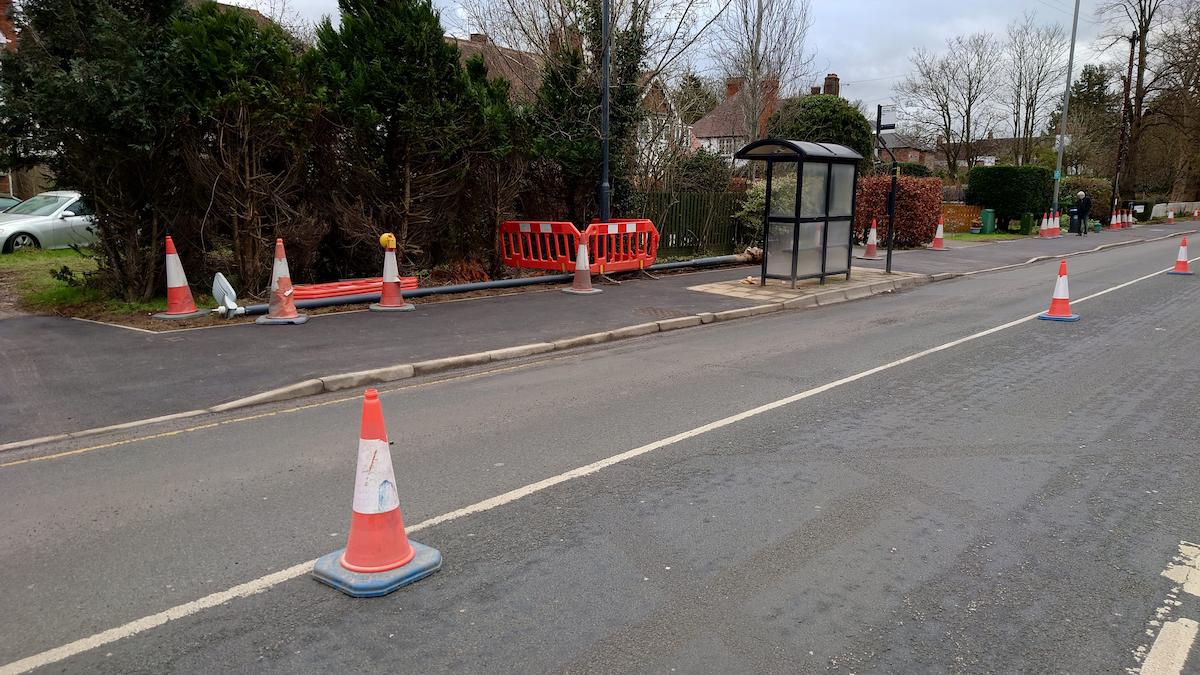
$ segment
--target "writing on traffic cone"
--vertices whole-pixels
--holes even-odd
[[[171,236],[167,235],[165,245],[166,255],[165,266],[167,282],[167,308],[166,312],[154,314],[154,318],[165,319],[181,319],[205,316],[211,313],[205,310],[197,310],[180,260]]]
[[[1173,269],[1168,272],[1168,274],[1179,275],[1192,275],[1193,273],[1190,269],[1187,248],[1187,238],[1183,237],[1179,247],[1176,261]]]
[[[872,219],[871,225],[868,234],[864,253],[860,256],[855,256],[860,259],[869,260],[879,260],[877,248],[877,223],[876,219]]]
[[[578,245],[574,276],[570,287],[561,289],[564,293],[577,294],[589,294],[602,293],[600,289],[593,288],[591,280],[591,273],[589,263],[589,258],[586,239],[581,237]]]
[[[1168,210],[1167,215],[1168,220],[1168,224],[1175,224],[1175,215],[1174,210]]]
[[[941,251],[947,250],[944,245],[944,223],[943,216],[939,215],[938,223],[933,241],[930,250]]]
[[[1078,321],[1080,317],[1071,313],[1069,298],[1069,293],[1067,271],[1067,263],[1064,258],[1060,263],[1057,280],[1054,289],[1049,310],[1038,315],[1038,319],[1069,322]]]
[[[395,236],[391,233],[385,233],[380,238],[380,242],[384,249],[384,262],[380,302],[369,305],[369,311],[392,312],[405,312],[415,310],[415,306],[404,300],[395,249],[397,244]]]
[[[313,571],[314,578],[353,597],[378,597],[428,576],[440,568],[442,560],[440,551],[408,539],[400,510],[396,483],[381,403],[376,389],[367,389],[364,393],[350,529],[346,547],[317,559]]]
[[[293,297],[294,291],[290,278],[290,273],[282,239],[277,239],[275,245],[274,261],[272,271],[272,280],[269,297],[267,315],[259,317],[255,322],[259,324],[302,324],[308,320],[308,316],[297,312]]]

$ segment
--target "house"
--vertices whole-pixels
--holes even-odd
[[[1012,137],[997,137],[990,130],[985,137],[973,141],[970,146],[970,157],[966,157],[967,153],[962,143],[951,144],[951,148],[959,151],[959,162],[965,162],[970,159],[970,165],[993,166],[999,163],[1004,164],[1013,164],[1017,162],[1018,148],[1023,139]],[[1034,150],[1053,147],[1054,141],[1053,136],[1036,136],[1032,140],[1032,146]]]
[[[921,164],[934,171],[939,165],[939,154],[933,149],[927,147],[917,139],[891,131],[882,131],[880,135],[880,139],[892,153],[892,156],[882,149],[877,149],[877,156],[880,161],[889,161],[893,155],[897,162],[903,162]]]
[[[732,161],[734,153],[752,139],[747,132],[747,115],[752,113],[749,103],[745,77],[728,77],[726,83],[724,99],[709,113],[695,122],[691,131],[693,147],[722,155]],[[767,119],[779,108],[778,79],[768,79],[763,81],[761,88],[761,100],[754,138],[763,138],[766,134]]]
[[[485,34],[471,33],[468,39],[447,36],[446,41],[458,47],[460,54],[460,60],[464,65],[468,59],[476,55],[481,56],[488,69],[488,77],[502,77],[510,83],[510,99],[514,102],[530,103],[534,101],[540,88],[544,63],[541,55],[534,53],[499,46]]]

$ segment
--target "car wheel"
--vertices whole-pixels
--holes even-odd
[[[23,232],[18,232],[8,238],[3,247],[3,253],[11,253],[17,250],[26,249],[35,249],[40,247],[40,243],[33,235]]]

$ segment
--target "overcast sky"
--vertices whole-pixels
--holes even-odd
[[[913,47],[941,48],[949,37],[985,30],[1002,35],[1007,24],[1028,11],[1034,13],[1040,23],[1060,22],[1069,36],[1074,0],[812,0],[813,26],[809,35],[810,48],[816,49],[817,84],[829,72],[838,73],[842,82],[842,96],[852,100],[861,100],[867,109],[890,100],[892,87],[905,73]],[[1115,54],[1097,54],[1095,42],[1099,27],[1095,24],[1095,7],[1102,0],[1081,0],[1075,71],[1077,77],[1082,64],[1120,56]],[[313,23],[326,14],[336,15],[336,0],[288,0],[290,10]],[[461,17],[458,0],[433,0],[443,13],[443,24],[449,32],[462,35],[470,30]],[[225,0],[252,6],[261,6],[259,0]]]

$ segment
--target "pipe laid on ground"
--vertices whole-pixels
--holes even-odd
[[[514,288],[547,283],[564,283],[572,280],[573,274],[549,275],[421,288],[403,290],[404,298],[411,298],[497,289]],[[751,262],[751,258],[744,254],[701,258],[685,261],[655,264],[645,269],[651,271],[745,263]],[[379,302],[381,294],[373,293],[347,296],[298,300],[294,303],[297,309],[309,309],[340,305],[363,304]],[[267,314],[268,310],[267,303],[245,306],[245,315]]]

